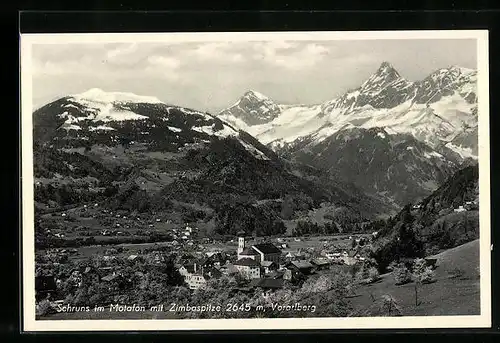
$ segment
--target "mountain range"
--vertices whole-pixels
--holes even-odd
[[[84,93],[66,96],[40,108],[33,113],[34,135],[35,200],[37,208],[41,210],[93,201],[99,201],[113,209],[135,210],[166,213],[170,218],[179,218],[179,225],[187,217],[203,222],[221,234],[234,234],[240,229],[261,234],[276,234],[285,231],[282,214],[284,205],[292,215],[287,215],[287,219],[293,218],[295,212],[306,211],[325,204],[343,214],[341,220],[365,220],[389,211],[390,207],[351,184],[342,182],[316,168],[284,159],[249,134],[207,113],[164,103],[155,98],[126,93],[106,92],[99,89],[92,89]],[[293,200],[284,203],[285,197]]]
[[[427,195],[457,170],[466,165],[477,162],[478,152],[477,103],[477,71],[454,66],[437,70],[422,80],[409,82],[389,62],[383,62],[375,72],[357,88],[349,91],[340,96],[317,105],[285,105],[276,103],[264,95],[253,91],[246,92],[236,104],[220,112],[218,116],[227,123],[246,131],[271,148],[279,155],[291,160],[321,168],[338,179],[353,183],[362,189],[398,206],[417,200]]]
[[[452,66],[439,70],[420,81],[408,81],[399,74],[391,64],[385,62],[359,87],[331,100],[315,105],[282,105],[254,90],[246,92],[236,103],[217,115],[166,103],[154,97],[92,89],[83,93],[65,96],[38,109],[33,113],[34,135],[35,200],[38,209],[47,209],[90,201],[101,201],[111,208],[169,213],[171,218],[186,218],[187,211],[204,215],[187,215],[202,221],[220,234],[233,234],[240,230],[262,234],[282,233],[287,221],[299,220],[302,214],[320,207],[338,215],[330,218],[342,225],[396,213],[403,206],[426,198],[458,170],[477,161],[477,114],[476,71]]]

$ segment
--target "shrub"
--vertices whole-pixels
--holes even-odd
[[[431,267],[427,265],[425,259],[419,258],[414,261],[413,270],[413,275],[416,281],[423,284],[429,283],[433,282],[435,278],[435,274]]]
[[[380,279],[380,275],[378,269],[374,267],[370,267],[368,270],[368,278],[371,283],[378,281]]]
[[[416,275],[416,280],[421,283],[424,284],[430,283],[435,281],[435,274],[431,267],[426,267],[426,268],[422,273],[417,276]]]
[[[355,277],[357,281],[364,284],[371,283],[378,281],[380,279],[380,275],[378,270],[374,266],[370,266],[366,264],[360,268],[360,269],[355,272]]]
[[[385,316],[398,316],[402,315],[402,312],[400,307],[393,297],[389,295],[383,295],[382,298],[382,302],[380,310],[380,314],[384,315]]]
[[[411,274],[407,267],[403,264],[399,264],[393,271],[395,280],[396,281],[396,285],[402,285],[410,282],[411,280]]]
[[[417,275],[423,273],[426,267],[426,263],[424,259],[422,258],[418,258],[413,261],[413,273]]]

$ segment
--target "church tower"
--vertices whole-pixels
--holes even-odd
[[[243,237],[238,237],[238,247],[237,251],[238,257],[239,260],[239,255],[242,253],[245,248],[245,238]]]

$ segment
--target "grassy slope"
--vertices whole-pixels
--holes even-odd
[[[437,259],[436,282],[420,286],[418,290],[420,305],[415,307],[415,291],[413,282],[402,286],[396,286],[392,273],[382,275],[382,280],[374,284],[360,287],[357,292],[358,296],[351,299],[357,315],[362,315],[374,304],[370,295],[372,293],[375,299],[379,299],[384,295],[391,295],[401,309],[403,316],[436,315],[475,315],[480,313],[479,261],[479,240],[473,241],[445,251],[432,257]],[[463,276],[455,278],[450,278],[450,272],[458,268],[463,271]]]

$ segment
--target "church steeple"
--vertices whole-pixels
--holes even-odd
[[[237,250],[238,260],[241,253],[242,253],[245,248],[245,232],[241,231],[240,231],[237,233],[238,237],[238,248]]]
[[[238,255],[245,249],[245,237],[238,237],[238,251],[237,249]]]

